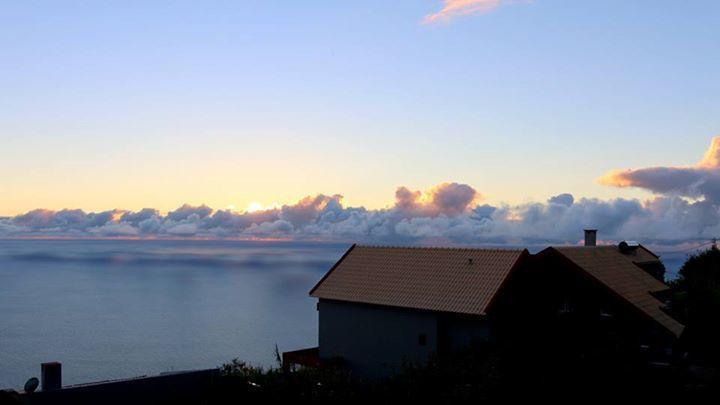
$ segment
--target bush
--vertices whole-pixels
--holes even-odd
[[[385,379],[365,380],[354,377],[348,369],[338,366],[315,369],[303,369],[287,373],[278,368],[263,369],[235,360],[222,367],[221,388],[212,403],[229,403],[243,400],[258,401],[271,401],[286,400],[302,403],[367,403],[380,404],[437,401],[444,403],[465,403],[481,401],[491,403],[532,398],[610,398],[619,395],[648,399],[665,399],[682,393],[684,388],[683,375],[669,368],[657,369],[645,365],[610,346],[571,356],[560,356],[551,349],[542,352],[484,343],[443,358],[433,357],[425,365],[405,364],[397,374]]]

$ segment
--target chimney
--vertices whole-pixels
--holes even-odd
[[[49,362],[41,364],[41,385],[42,391],[47,391],[56,390],[61,388],[62,379],[61,374],[61,363],[57,362]]]
[[[597,230],[598,229],[585,229],[584,232],[585,241],[584,245],[587,246],[596,246]]]

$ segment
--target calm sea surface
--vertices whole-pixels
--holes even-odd
[[[63,381],[68,384],[127,377],[177,370],[215,367],[236,357],[258,365],[273,365],[275,344],[282,351],[315,346],[317,342],[317,317],[314,300],[308,297],[307,292],[342,254],[349,245],[277,242],[173,241],[122,241],[54,240],[0,241],[0,388],[21,387],[30,376],[39,376],[40,362],[57,361],[63,362]],[[674,275],[686,254],[663,255],[670,276]]]
[[[40,362],[57,361],[63,362],[63,383],[68,384],[127,377],[177,370],[215,367],[236,357],[260,365],[274,365],[273,349],[276,343],[281,351],[317,345],[317,316],[313,299],[308,297],[308,291],[349,246],[336,244],[195,241],[34,241],[0,241],[0,388],[21,387],[30,376],[39,376]]]

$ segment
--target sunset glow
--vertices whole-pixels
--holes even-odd
[[[12,2],[0,6],[9,17],[0,28],[7,39],[0,82],[7,100],[0,113],[0,234],[16,237],[112,237],[333,238],[359,235],[424,237],[451,235],[473,237],[517,232],[512,224],[530,225],[566,237],[588,212],[614,212],[613,230],[634,229],[647,217],[674,218],[691,233],[705,232],[719,199],[718,153],[720,128],[716,122],[718,74],[716,19],[720,4],[701,0],[694,8],[671,2],[655,9],[628,2],[564,4],[539,0],[436,0],[390,6],[379,1],[362,8],[342,2],[241,5],[232,3],[167,7],[157,3],[57,5],[49,10],[32,2]]]
[[[264,205],[259,202],[254,201],[249,204],[245,210],[245,212],[250,213],[252,213],[260,211],[267,211],[276,209],[280,207],[281,206],[277,203],[272,203],[268,205]]]

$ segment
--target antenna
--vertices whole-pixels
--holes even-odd
[[[27,393],[31,393],[35,392],[39,385],[39,379],[35,377],[30,377],[32,378],[28,379],[24,386],[24,391]]]

